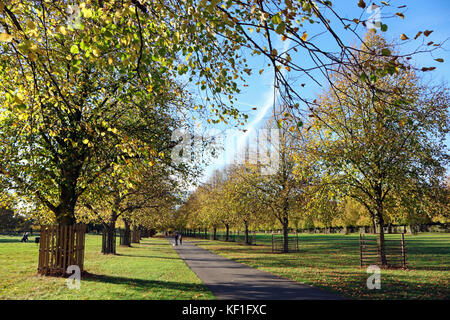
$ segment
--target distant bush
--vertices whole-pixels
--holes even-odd
[[[27,231],[31,229],[33,224],[32,220],[27,220],[25,217],[15,214],[13,210],[2,208],[0,208],[0,232],[14,232]]]

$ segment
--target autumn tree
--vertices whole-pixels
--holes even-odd
[[[228,206],[233,208],[231,217],[236,221],[236,224],[244,227],[245,244],[250,244],[249,233],[250,227],[255,227],[260,225],[265,220],[267,207],[260,201],[259,189],[254,187],[251,178],[246,176],[255,169],[252,165],[245,163],[242,165],[234,165],[227,168],[227,178],[224,184],[224,188],[228,195],[229,202]]]
[[[106,235],[103,245],[103,254],[114,254],[115,229],[118,219],[122,219],[125,224],[125,239],[128,240],[132,223],[136,230],[140,225],[154,228],[158,226],[149,222],[155,219],[156,212],[162,212],[167,207],[173,206],[177,187],[176,181],[170,177],[173,169],[160,160],[158,163],[146,164],[141,161],[129,162],[129,166],[116,166],[109,176],[105,177],[81,197],[78,206],[78,219],[82,220],[100,222],[104,227]],[[123,245],[131,245],[126,241]]]
[[[377,227],[381,265],[387,265],[384,244],[384,228],[388,211],[397,206],[407,207],[419,200],[426,191],[435,189],[443,179],[448,158],[444,145],[445,135],[448,131],[448,89],[444,87],[428,87],[422,84],[413,69],[403,62],[404,68],[383,71],[379,67],[395,52],[395,48],[387,43],[380,35],[370,32],[366,37],[365,43],[371,50],[385,54],[385,58],[374,59],[362,53],[353,58],[366,65],[362,75],[346,65],[339,68],[331,75],[335,86],[319,97],[320,106],[312,111],[309,126],[309,133],[313,138],[309,149],[310,161],[319,165],[322,183],[357,201],[367,209]],[[365,83],[366,77],[370,78],[370,83]]]
[[[233,194],[229,173],[230,171],[225,168],[221,170],[216,170],[205,186],[208,190],[208,198],[204,207],[207,211],[210,223],[213,228],[213,235],[216,239],[216,229],[220,227],[225,227],[225,240],[228,241],[230,234],[230,227],[235,226],[237,220],[235,199],[236,194]]]
[[[155,120],[155,109],[164,108],[160,97],[169,98],[162,93],[171,90],[174,102],[179,91],[167,77],[160,77],[166,72],[160,62],[150,61],[148,57],[168,57],[167,51],[158,53],[158,47],[147,47],[143,53],[147,59],[140,59],[135,50],[142,42],[133,35],[138,32],[139,23],[129,23],[137,14],[130,8],[122,8],[120,16],[114,15],[116,11],[82,7],[82,24],[67,27],[66,22],[70,17],[60,5],[34,1],[27,4],[15,3],[10,7],[2,5],[1,15],[5,22],[4,28],[9,35],[3,43],[0,64],[2,83],[1,151],[2,159],[0,170],[12,189],[21,196],[50,210],[59,224],[71,224],[75,222],[74,209],[78,199],[97,179],[115,164],[127,158],[139,156],[149,160],[158,157],[159,150],[151,146],[160,129],[149,123]]]
[[[308,175],[305,171],[302,176],[295,174],[296,169],[299,165],[296,161],[299,155],[298,151],[304,143],[304,138],[301,132],[301,127],[291,125],[287,118],[289,115],[284,104],[273,110],[274,114],[267,124],[268,128],[276,127],[277,134],[268,139],[258,141],[259,145],[266,144],[269,146],[258,151],[259,157],[265,158],[267,152],[275,154],[271,163],[263,163],[266,161],[260,161],[255,165],[247,167],[246,175],[242,175],[248,186],[257,191],[255,194],[256,200],[267,208],[268,215],[280,223],[283,230],[283,247],[284,252],[288,252],[288,236],[290,221],[290,217],[297,215],[302,213],[302,207],[307,199]]]
[[[180,190],[181,192],[181,184],[175,176],[173,167],[165,167],[160,164],[152,167],[147,170],[132,191],[128,200],[128,205],[132,208],[125,217],[132,220],[136,227],[143,227],[150,229],[162,230],[170,225],[175,227],[177,223],[175,214],[175,208],[181,204]]]

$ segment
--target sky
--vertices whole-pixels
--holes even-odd
[[[427,79],[437,82],[447,82],[450,71],[450,0],[430,0],[426,1],[420,0],[393,0],[389,1],[392,11],[381,10],[381,22],[388,25],[388,31],[383,33],[388,42],[394,41],[401,44],[398,49],[402,52],[409,52],[417,47],[419,42],[403,43],[399,39],[400,34],[404,33],[410,38],[414,38],[418,31],[433,30],[433,33],[425,40],[440,43],[449,40],[444,44],[444,48],[432,54],[417,54],[413,60],[413,64],[430,67],[434,65],[437,69],[423,76]],[[274,89],[272,85],[273,72],[265,71],[261,76],[257,71],[268,65],[261,57],[254,57],[250,62],[251,67],[256,71],[247,81],[248,87],[242,87],[242,92],[238,97],[236,105],[239,110],[250,115],[246,127],[247,133],[239,132],[235,139],[223,138],[224,153],[205,168],[204,176],[199,180],[206,181],[213,171],[222,167],[233,157],[237,149],[236,144],[242,144],[250,133],[264,124],[264,120],[271,116],[274,103]],[[356,0],[333,0],[333,8],[345,17],[351,19],[361,17],[361,20],[367,19],[373,14],[358,8]],[[301,92],[304,97],[313,98],[324,89],[306,79],[301,79],[307,84]],[[335,49],[333,40],[325,34],[316,38],[315,43],[324,48]],[[342,32],[343,39],[346,44],[350,45],[358,43],[356,36],[348,32]],[[289,41],[282,42],[280,38],[275,45],[279,51],[286,48],[290,45]],[[397,17],[390,19],[385,19],[385,14],[400,12],[404,13],[404,19]],[[362,37],[368,30],[362,26],[357,33]],[[444,58],[444,64],[433,60],[437,58]],[[406,4],[408,7],[399,9],[395,8]],[[313,26],[310,34],[314,35],[315,30]],[[303,59],[300,55],[293,59]],[[450,138],[447,138],[447,144],[449,146]],[[366,1],[367,5],[374,2]],[[310,63],[304,60],[305,65]],[[256,112],[251,108],[257,108]],[[373,3],[380,5],[377,1]]]

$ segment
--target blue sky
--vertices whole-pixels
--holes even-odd
[[[387,2],[391,3],[391,8],[381,11],[381,22],[388,25],[388,31],[383,33],[388,42],[393,41],[402,44],[399,48],[401,52],[410,52],[416,48],[419,42],[403,43],[398,37],[403,33],[412,39],[418,31],[433,30],[433,33],[425,40],[441,43],[450,37],[450,0],[411,0],[405,1],[393,0]],[[273,74],[268,70],[259,76],[258,71],[268,65],[261,57],[255,57],[249,62],[254,71],[247,83],[248,87],[242,87],[242,92],[238,97],[237,106],[239,110],[246,112],[249,116],[248,124],[245,129],[250,130],[257,128],[264,123],[264,119],[270,116],[274,100],[272,81]],[[438,82],[447,81],[450,70],[450,41],[444,44],[444,49],[431,54],[417,54],[412,62],[418,66],[437,67],[435,71],[430,72],[424,76],[428,79]],[[351,19],[355,18],[368,19],[371,14],[357,7],[357,0],[333,0],[333,8],[345,17]],[[310,99],[321,92],[322,88],[306,79],[300,80],[307,84],[302,90],[302,95]],[[206,168],[202,181],[206,180],[214,170],[223,166],[225,162],[225,157],[219,157]],[[324,48],[335,49],[335,43],[327,34],[317,38],[315,43]],[[349,32],[341,32],[343,41],[349,45],[358,43],[357,37]],[[279,51],[289,46],[289,42],[283,42],[280,38],[275,45]],[[225,153],[228,157],[233,154],[233,146],[229,143],[224,143]],[[400,11],[404,13],[405,19],[397,17],[389,19],[383,17]],[[357,33],[362,36],[366,33],[367,29],[361,26]],[[310,26],[309,37],[320,31]],[[434,62],[434,58],[444,58],[444,63]],[[406,4],[407,8],[395,8]],[[301,56],[297,56],[293,59],[305,59]],[[374,2],[366,1],[368,5]],[[311,63],[305,60],[305,64]],[[258,110],[252,110],[253,106]],[[237,138],[242,141],[243,137]],[[379,1],[374,3],[380,5]]]

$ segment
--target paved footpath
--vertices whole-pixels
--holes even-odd
[[[183,241],[183,245],[174,246],[179,255],[211,291],[217,299],[252,300],[332,300],[343,299],[341,296],[326,292],[320,289],[282,278],[277,276],[228,259],[195,245],[195,241]]]

